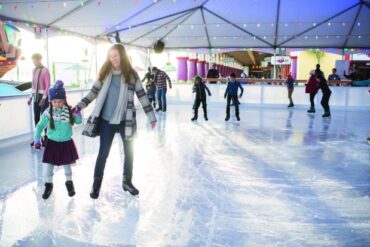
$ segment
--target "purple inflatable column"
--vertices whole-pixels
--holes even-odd
[[[197,74],[197,63],[198,59],[188,59],[188,68],[189,66],[188,74],[188,78],[189,80],[193,80],[193,79]]]
[[[188,57],[177,57],[178,62],[177,67],[177,80],[180,81],[187,81],[188,77],[188,67],[187,63]]]
[[[205,67],[204,65],[205,61],[198,61],[197,64],[197,71],[199,76],[203,78],[206,76],[205,71]]]
[[[209,64],[210,63],[206,62],[204,64],[205,77],[206,77],[209,69]]]
[[[296,79],[297,79],[297,56],[290,56],[291,62],[291,71],[290,71],[293,78]]]

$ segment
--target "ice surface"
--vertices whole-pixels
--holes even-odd
[[[75,139],[81,158],[78,165],[72,169],[77,195],[72,199],[68,198],[64,183],[63,169],[56,171],[52,196],[46,202],[40,197],[43,191],[41,153],[30,149],[28,140],[14,140],[8,145],[1,143],[0,151],[0,246],[97,246],[101,245],[124,246],[130,245],[143,246],[370,246],[370,147],[365,140],[370,131],[370,112],[333,111],[332,120],[322,120],[320,112],[311,117],[302,109],[287,110],[283,107],[265,108],[249,107],[243,103],[241,110],[241,123],[232,118],[229,123],[224,122],[224,106],[209,106],[209,121],[205,122],[201,116],[199,122],[191,123],[191,106],[170,105],[167,113],[158,113],[158,128],[152,131],[145,121],[144,113],[139,112],[139,135],[135,143],[134,182],[140,190],[140,198],[136,199],[125,193],[120,186],[122,177],[122,143],[116,136],[107,164],[100,197],[95,201],[88,197],[93,177],[93,170],[98,148],[98,140],[80,136],[81,128],[76,128]]]

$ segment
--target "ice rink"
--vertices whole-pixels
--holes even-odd
[[[217,246],[370,246],[370,146],[365,140],[370,131],[370,111],[356,111],[332,110],[332,119],[322,120],[321,109],[314,115],[307,115],[305,107],[289,110],[284,106],[260,107],[241,104],[241,122],[237,122],[233,116],[230,122],[225,123],[224,105],[209,105],[209,122],[203,120],[201,108],[198,122],[191,122],[191,105],[169,105],[168,112],[157,114],[158,124],[157,129],[151,130],[141,110],[138,114],[139,134],[135,144],[134,183],[140,190],[140,199],[135,198],[123,192],[121,187],[122,171],[122,146],[120,138],[116,136],[105,171],[105,175],[99,199],[95,201],[89,197],[99,140],[81,136],[81,127],[76,128],[74,138],[81,157],[73,172],[76,194],[74,198],[70,199],[65,188],[63,170],[57,170],[54,180],[54,190],[50,198],[46,201],[41,198],[43,189],[41,157],[43,153],[30,149],[30,136],[14,138],[0,144],[0,246]]]

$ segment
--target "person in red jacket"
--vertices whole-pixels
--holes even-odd
[[[310,77],[307,82],[305,90],[306,93],[310,94],[310,102],[311,106],[309,110],[306,112],[311,113],[315,113],[315,108],[314,99],[316,94],[317,94],[319,87],[319,83],[316,78],[315,75],[315,70],[311,70],[313,71],[310,71]]]

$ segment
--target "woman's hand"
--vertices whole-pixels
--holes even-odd
[[[156,128],[157,122],[155,121],[151,123],[151,128],[154,129]]]
[[[81,109],[77,106],[75,106],[71,109],[73,114],[77,114],[76,115],[81,113]]]

